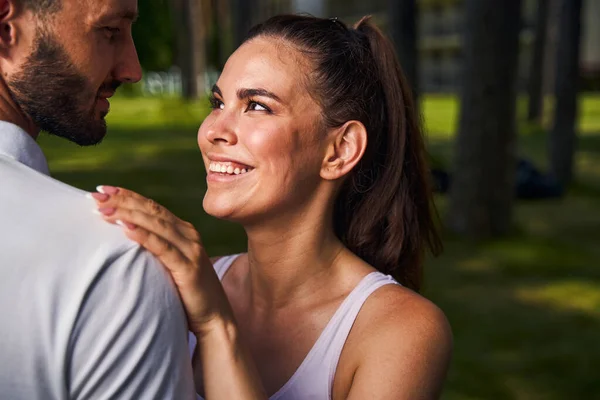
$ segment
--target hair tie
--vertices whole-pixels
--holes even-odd
[[[340,21],[338,17],[333,17],[329,18],[329,22],[330,21],[336,25],[343,28],[344,30],[348,30],[347,26],[341,21]]]

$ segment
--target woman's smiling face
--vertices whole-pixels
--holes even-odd
[[[321,180],[320,172],[327,145],[325,130],[322,126],[321,108],[308,92],[307,81],[310,65],[302,54],[281,40],[265,37],[257,37],[241,46],[229,59],[213,91],[213,109],[199,129],[198,140],[207,172],[207,191],[203,204],[206,212],[214,216],[243,223],[255,221],[301,207],[313,193]]]

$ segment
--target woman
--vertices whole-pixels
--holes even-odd
[[[409,90],[390,42],[365,17],[351,30],[336,19],[329,20],[303,16],[277,16],[254,28],[245,43],[230,57],[213,91],[213,110],[200,127],[198,140],[206,168],[208,188],[202,205],[208,214],[242,224],[248,236],[248,253],[210,260],[193,225],[182,221],[157,204],[125,189],[106,187],[95,196],[106,221],[124,225],[128,236],[158,256],[173,276],[188,315],[189,327],[197,339],[194,362],[198,391],[210,399],[348,399],[436,398],[440,393],[451,353],[451,331],[441,310],[417,294],[426,247],[437,253],[440,246],[434,223],[423,141]]]

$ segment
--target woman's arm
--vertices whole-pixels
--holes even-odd
[[[103,186],[100,193],[91,194],[97,203],[98,210],[106,221],[124,226],[126,235],[143,246],[160,260],[170,273],[178,290],[187,315],[189,328],[197,337],[197,347],[195,364],[200,367],[205,398],[209,400],[230,398],[241,399],[267,399],[266,395],[253,361],[248,350],[243,346],[230,304],[208,256],[203,247],[200,236],[192,224],[181,220],[157,203],[138,194],[121,188]]]
[[[195,362],[200,362],[200,368],[202,372],[202,388],[206,399],[267,399],[267,396],[260,382],[260,378],[249,352],[242,343],[235,321],[218,318],[212,321],[206,328],[203,334],[196,336],[198,341]]]

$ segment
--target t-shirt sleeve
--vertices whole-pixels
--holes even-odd
[[[175,287],[163,266],[147,252],[136,246],[108,263],[90,285],[71,333],[66,376],[69,399],[77,400],[92,399],[195,399],[192,369],[188,349],[186,318]]]

